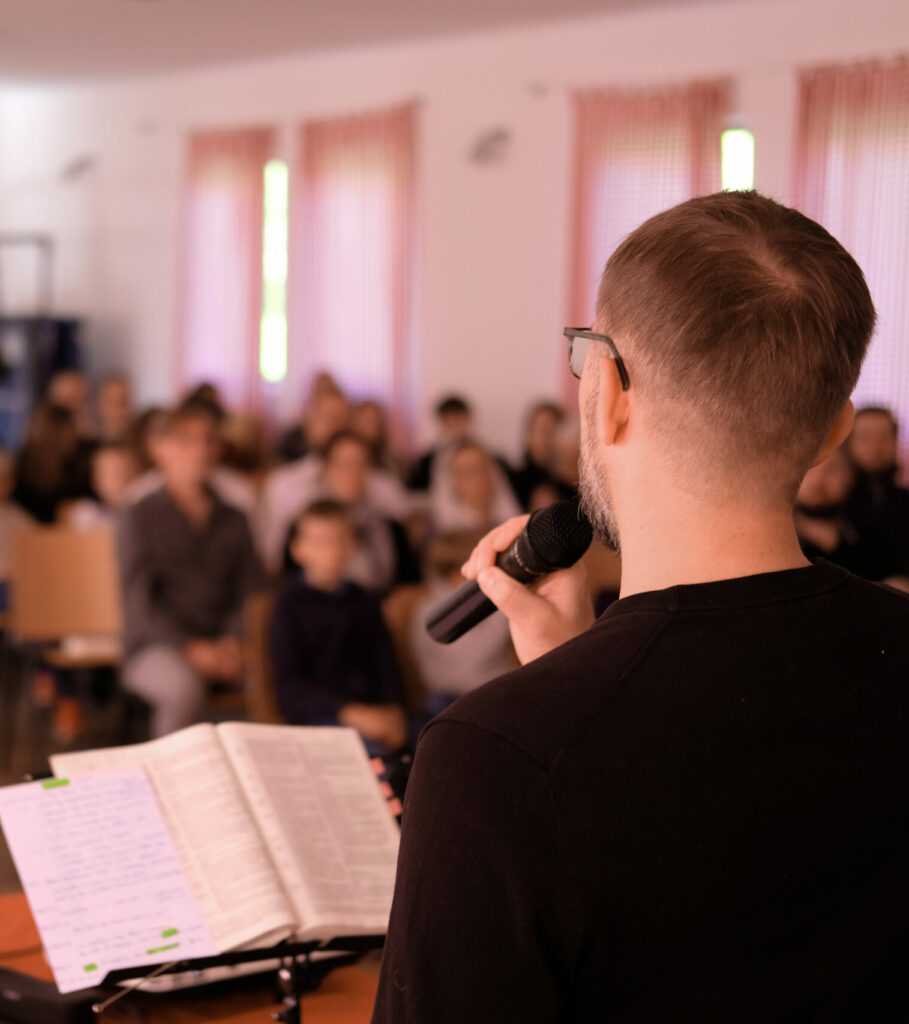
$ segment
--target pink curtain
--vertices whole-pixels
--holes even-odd
[[[801,73],[799,111],[793,179],[794,204],[823,225],[852,252],[865,273],[880,319],[854,398],[857,404],[887,404],[909,425],[909,166],[909,61],[905,57],[893,61],[818,68]]]
[[[571,326],[588,326],[594,318],[598,283],[608,257],[622,239],[648,217],[693,196],[717,191],[721,186],[721,137],[729,107],[729,84],[722,80],[640,90],[587,90],[574,93],[574,172],[572,233],[568,316]],[[566,373],[566,392],[570,405],[576,404],[576,385]]]
[[[273,153],[275,131],[265,128],[195,132],[189,136],[183,193],[179,266],[177,347],[177,385],[181,390],[204,380],[216,384],[225,400],[233,406],[252,408],[260,403],[258,356],[261,311],[264,196],[264,166]]]
[[[303,397],[315,372],[328,369],[351,396],[376,398],[388,406],[398,428],[410,420],[413,410],[412,287],[414,251],[416,110],[410,104],[387,110],[303,124],[300,133],[302,159],[291,194],[298,202],[291,214],[289,310],[290,333],[290,369],[292,384]]]

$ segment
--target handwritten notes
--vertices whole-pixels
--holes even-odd
[[[69,780],[55,779],[0,788],[0,821],[61,993],[97,985],[109,971],[129,967],[143,967],[179,959],[214,955],[217,951],[194,900],[147,777],[140,767],[94,773]]]

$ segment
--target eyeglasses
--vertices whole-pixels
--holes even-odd
[[[569,367],[574,377],[580,379],[585,363],[590,341],[595,340],[601,342],[606,345],[616,365],[622,385],[623,390],[628,390],[630,383],[626,367],[612,339],[607,336],[585,329],[575,328],[564,328],[563,335],[569,339]]]

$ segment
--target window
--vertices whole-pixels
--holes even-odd
[[[749,190],[754,188],[754,135],[746,129],[729,129],[723,132],[721,140],[722,186],[723,190]]]
[[[878,325],[854,397],[856,405],[877,404],[891,407],[905,426],[909,423],[909,192],[909,61],[903,59],[887,63],[872,62],[846,67],[829,67],[803,72],[800,82],[800,105],[794,176],[794,202],[800,209],[824,225],[854,256],[864,272],[878,312]]]
[[[263,278],[262,309],[259,344],[259,372],[264,381],[274,385],[283,381],[287,373],[287,303],[288,201],[289,176],[287,163],[280,160],[271,160],[264,167],[264,214],[262,274]]]
[[[590,325],[594,314],[598,282],[607,258],[623,237],[651,215],[696,195],[716,191],[721,183],[720,139],[728,105],[726,82],[708,82],[640,91],[611,90],[575,94],[575,134],[574,232],[569,316],[574,326]],[[570,386],[569,401],[573,401],[577,390]]]

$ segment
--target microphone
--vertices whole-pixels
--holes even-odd
[[[554,504],[533,513],[521,533],[506,550],[498,555],[495,564],[507,574],[522,583],[528,584],[553,571],[570,567],[586,552],[592,540],[592,527],[580,509],[577,497]],[[441,643],[451,643],[496,610],[496,606],[484,595],[476,581],[468,580],[429,613],[425,626],[432,638]]]

